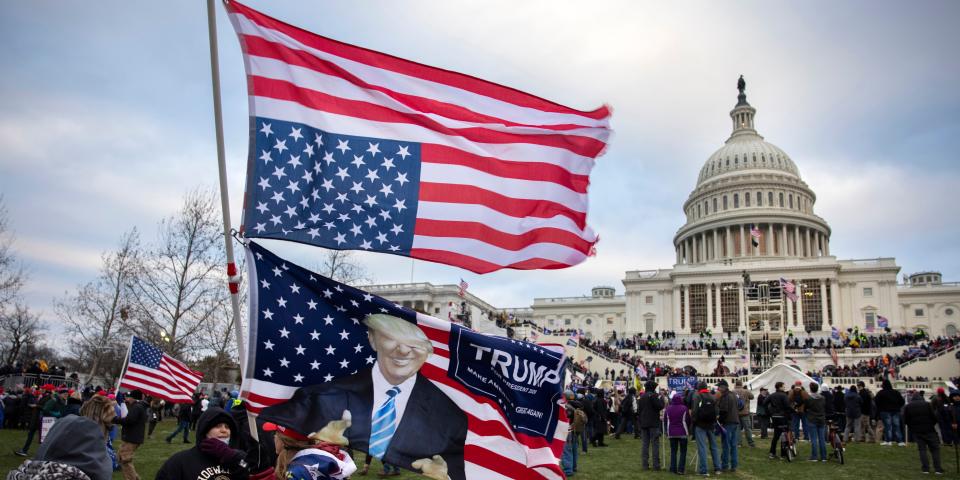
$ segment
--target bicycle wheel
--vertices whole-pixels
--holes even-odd
[[[792,445],[787,444],[784,450],[785,450],[785,455],[786,459],[788,462],[792,462],[793,458],[795,457],[795,453]]]
[[[844,452],[842,447],[840,447],[836,449],[838,461],[842,466],[845,462]]]

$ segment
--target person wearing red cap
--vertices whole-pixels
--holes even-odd
[[[263,431],[274,431],[274,448],[278,455],[274,474],[277,480],[323,480],[347,478],[356,471],[356,467],[350,455],[340,449],[340,444],[346,444],[347,440],[343,435],[343,431],[350,427],[350,418],[347,414],[341,420],[332,422],[321,432],[307,435],[293,428],[269,422],[263,424]]]
[[[936,414],[941,438],[943,445],[948,447],[952,446],[954,441],[951,423],[952,425],[952,415],[950,401],[943,387],[939,387],[931,403]]]

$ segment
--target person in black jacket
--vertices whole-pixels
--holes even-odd
[[[147,405],[143,400],[143,393],[138,390],[133,390],[127,394],[124,400],[128,408],[128,415],[122,418],[116,417],[113,422],[122,426],[121,438],[123,442],[118,454],[120,459],[121,469],[124,480],[140,480],[133,463],[135,452],[144,442],[147,419]]]
[[[264,478],[273,472],[273,466],[276,462],[276,454],[271,447],[272,442],[267,432],[259,432],[260,441],[254,438],[250,431],[247,412],[247,402],[243,400],[241,404],[234,404],[229,413],[236,423],[237,429],[233,435],[237,442],[236,447],[246,452],[246,462],[252,478]]]
[[[619,407],[619,423],[614,436],[615,439],[619,439],[622,433],[625,431],[629,432],[628,426],[634,425],[634,434],[635,438],[639,437],[639,431],[637,431],[635,426],[637,411],[637,406],[636,389],[631,387],[627,391],[627,395],[621,401]]]
[[[179,410],[177,415],[178,425],[176,429],[171,434],[166,437],[165,442],[170,443],[182,430],[183,434],[183,443],[189,443],[188,436],[192,419],[192,413],[193,407],[191,403],[183,403],[178,405]]]
[[[655,381],[647,381],[644,386],[644,393],[638,400],[638,418],[642,442],[641,456],[643,469],[649,469],[649,448],[652,443],[653,466],[654,470],[660,470],[660,420],[660,412],[665,406],[656,391],[657,385]]]
[[[905,446],[901,430],[901,410],[905,404],[905,400],[900,392],[892,388],[891,382],[885,379],[882,383],[882,387],[875,397],[875,406],[883,423],[883,440],[882,445],[891,445],[898,442],[901,446]]]
[[[773,429],[773,433],[770,448],[769,455],[771,459],[777,459],[777,447],[782,434],[790,435],[788,418],[792,415],[793,410],[789,403],[787,396],[783,389],[785,383],[781,382],[775,382],[775,392],[768,397],[766,403],[767,411],[770,416]]]
[[[929,465],[927,451],[929,449],[932,457],[935,470],[938,474],[944,473],[941,463],[940,450],[940,442],[935,429],[937,418],[932,406],[923,397],[922,393],[916,393],[904,408],[903,420],[909,429],[918,447],[922,469],[923,473],[929,473]]]
[[[199,418],[195,437],[196,445],[192,448],[179,452],[168,459],[157,473],[156,480],[205,480],[210,479],[225,480],[246,479],[249,475],[246,460],[246,452],[237,448],[240,436],[237,425],[232,416],[219,407],[210,406]]]

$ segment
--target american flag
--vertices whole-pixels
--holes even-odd
[[[752,245],[755,247],[759,247],[759,241],[761,237],[761,231],[755,225],[751,225],[750,232]]]
[[[598,237],[587,224],[589,172],[608,142],[610,109],[579,111],[501,85],[332,40],[292,26],[232,1],[226,2],[243,50],[250,94],[251,138],[243,227],[245,236],[288,240],[338,249],[359,249],[379,251],[458,266],[481,274],[504,268],[525,269],[565,268],[585,261]]]
[[[464,297],[467,289],[469,286],[469,284],[461,278],[459,283],[458,286],[459,287],[458,294],[460,297]]]
[[[557,409],[557,426],[551,437],[526,434],[514,429],[498,402],[473,393],[447,372],[451,361],[451,323],[397,305],[385,299],[337,282],[286,261],[251,241],[248,245],[250,331],[248,339],[248,356],[241,393],[251,413],[258,414],[265,408],[288,400],[300,386],[329,382],[339,377],[354,374],[375,364],[376,356],[367,339],[367,329],[361,322],[369,313],[387,313],[417,324],[432,342],[434,351],[420,371],[467,414],[468,432],[464,450],[467,479],[561,479],[563,474],[558,465],[568,426],[562,407]],[[533,350],[547,356],[547,348],[523,342],[510,340],[514,348]],[[552,358],[561,358],[561,353],[554,353]],[[562,395],[557,385],[557,400]]]
[[[567,342],[568,347],[569,346],[577,346],[579,342],[580,338],[580,333],[579,331],[575,331],[569,338]]]
[[[780,286],[790,300],[795,303],[797,300],[796,287],[794,283],[785,279],[782,276],[780,279]]]
[[[876,325],[880,328],[888,328],[889,326],[889,320],[885,317],[881,315],[876,316],[878,320]]]
[[[127,366],[121,378],[120,386],[132,390],[139,390],[149,395],[160,398],[172,403],[189,403],[193,401],[192,396],[203,377],[202,373],[191,369],[182,362],[166,354],[158,347],[133,336],[131,342]]]

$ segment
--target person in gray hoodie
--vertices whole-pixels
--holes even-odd
[[[8,472],[7,480],[26,480],[55,478],[66,480],[110,480],[112,476],[111,463],[103,444],[104,438],[99,425],[89,418],[71,415],[57,420],[45,438],[43,443],[32,460],[27,460],[16,469]]]
[[[826,401],[824,396],[819,393],[819,385],[815,382],[810,382],[809,386],[810,392],[804,400],[805,410],[811,443],[811,452],[810,461],[814,461],[827,462],[826,443]]]
[[[718,420],[722,426],[722,446],[721,459],[722,469],[726,471],[735,472],[738,466],[739,414],[740,407],[738,395],[729,389],[729,383],[725,380],[721,380],[717,383],[718,391],[716,397],[716,401],[719,414]]]

